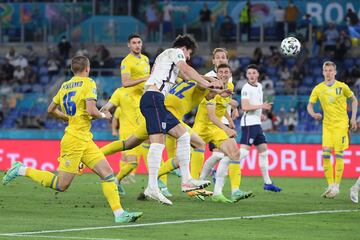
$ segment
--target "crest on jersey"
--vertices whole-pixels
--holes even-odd
[[[337,89],[336,87],[336,94],[339,95],[340,95],[342,91],[342,87],[338,87]]]
[[[249,144],[253,144],[254,140],[255,139],[251,138],[249,140]]]
[[[70,165],[70,160],[66,160],[65,164],[68,168]]]
[[[184,59],[184,55],[182,54],[178,54],[178,58],[180,59]]]
[[[161,123],[162,129],[166,130],[166,122],[163,122]]]
[[[121,70],[123,70],[127,67],[124,65],[123,65],[121,66]]]

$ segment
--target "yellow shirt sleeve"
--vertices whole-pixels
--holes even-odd
[[[309,102],[315,104],[318,100],[319,96],[318,95],[317,87],[315,87],[312,91],[310,96],[309,98]]]
[[[115,106],[119,106],[120,104],[120,89],[118,88],[112,95],[109,101],[110,102]]]
[[[353,94],[353,93],[347,84],[344,84],[344,89],[343,87],[344,95],[347,99],[348,98],[352,96]]]
[[[60,91],[62,87],[63,86],[61,86],[57,93],[53,98],[53,102],[58,105],[60,105],[60,101],[61,103],[60,98]]]
[[[84,99],[87,100],[97,100],[97,90],[95,81],[91,79],[90,79],[86,81],[85,82],[85,88],[83,93],[84,95]]]
[[[131,63],[125,59],[121,62],[121,74],[131,74]]]

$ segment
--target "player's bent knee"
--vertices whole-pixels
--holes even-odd
[[[237,160],[240,158],[240,151],[239,153],[238,149],[233,149],[231,150],[229,155],[230,159]]]

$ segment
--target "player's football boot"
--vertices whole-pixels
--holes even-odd
[[[158,180],[158,186],[160,190],[165,197],[171,197],[173,196],[169,191],[166,184],[162,181],[159,178]]]
[[[191,192],[186,192],[186,194],[190,197],[194,197],[202,201],[206,200],[205,199],[205,197],[212,196],[213,194],[213,192],[205,190],[206,189],[198,189],[200,190],[189,191]]]
[[[121,215],[117,217],[115,217],[115,222],[118,223],[123,223],[134,222],[144,214],[141,212],[131,212],[123,211],[125,212]]]
[[[232,192],[231,199],[234,202],[238,202],[240,200],[248,198],[253,196],[253,192],[252,191],[244,192],[239,189],[237,189],[233,194]]]
[[[282,191],[282,189],[274,184],[273,183],[269,184],[264,183],[263,189],[267,191],[280,192]]]
[[[326,195],[325,197],[328,198],[333,199],[331,198],[335,198],[335,196],[336,196],[340,193],[339,188],[339,186],[338,185],[334,185],[332,186],[331,186],[330,190]]]
[[[202,189],[210,185],[211,183],[210,181],[206,180],[189,179],[188,182],[182,184],[181,187],[182,191],[185,192],[193,191],[195,190]]]
[[[328,188],[326,188],[325,192],[320,196],[326,198],[329,193],[331,192],[332,188],[331,186],[328,186]]]
[[[352,186],[350,189],[350,198],[352,202],[357,203],[358,203],[358,197],[359,191],[360,189],[356,186]]]
[[[145,197],[156,200],[165,205],[172,205],[172,202],[164,196],[158,188],[153,189],[149,187],[147,187],[144,192]]]
[[[213,195],[211,198],[212,201],[215,202],[230,203],[234,202],[226,198],[223,194],[218,194],[220,195]]]
[[[5,174],[2,180],[3,184],[5,185],[7,184],[18,176],[19,169],[22,165],[22,163],[20,162],[14,162],[11,167]]]

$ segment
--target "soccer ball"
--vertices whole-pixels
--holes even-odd
[[[293,37],[288,37],[282,40],[280,48],[281,49],[281,53],[286,56],[295,56],[300,53],[301,48],[301,44],[297,38]]]

